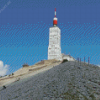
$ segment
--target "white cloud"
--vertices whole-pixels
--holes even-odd
[[[100,67],[100,65],[96,65],[99,67]]]
[[[0,76],[3,76],[7,74],[9,70],[9,68],[8,70],[9,65],[4,65],[2,60],[1,62],[0,60]]]

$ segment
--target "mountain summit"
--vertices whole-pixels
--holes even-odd
[[[0,100],[37,100],[100,100],[100,69],[99,67],[94,65],[88,64],[81,62],[80,63],[77,61],[69,61],[67,62],[61,63],[48,70],[38,74],[30,77],[25,80],[21,81],[19,81],[10,85],[5,89],[0,91]]]

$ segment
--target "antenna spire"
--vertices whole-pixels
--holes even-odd
[[[56,16],[56,7],[55,9],[55,18]]]
[[[56,13],[56,7],[55,10],[55,16],[53,20],[53,25],[56,26],[57,26],[57,22]]]

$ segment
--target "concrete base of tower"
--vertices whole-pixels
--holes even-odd
[[[59,56],[55,55],[49,55],[48,58],[48,60],[55,59],[61,61],[62,61],[62,55]]]

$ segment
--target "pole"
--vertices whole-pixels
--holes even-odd
[[[77,59],[79,64],[79,57]]]
[[[84,57],[84,65],[85,63],[85,55]]]
[[[90,57],[88,57],[88,64],[90,64]]]
[[[80,66],[81,64],[81,57],[80,59]]]

